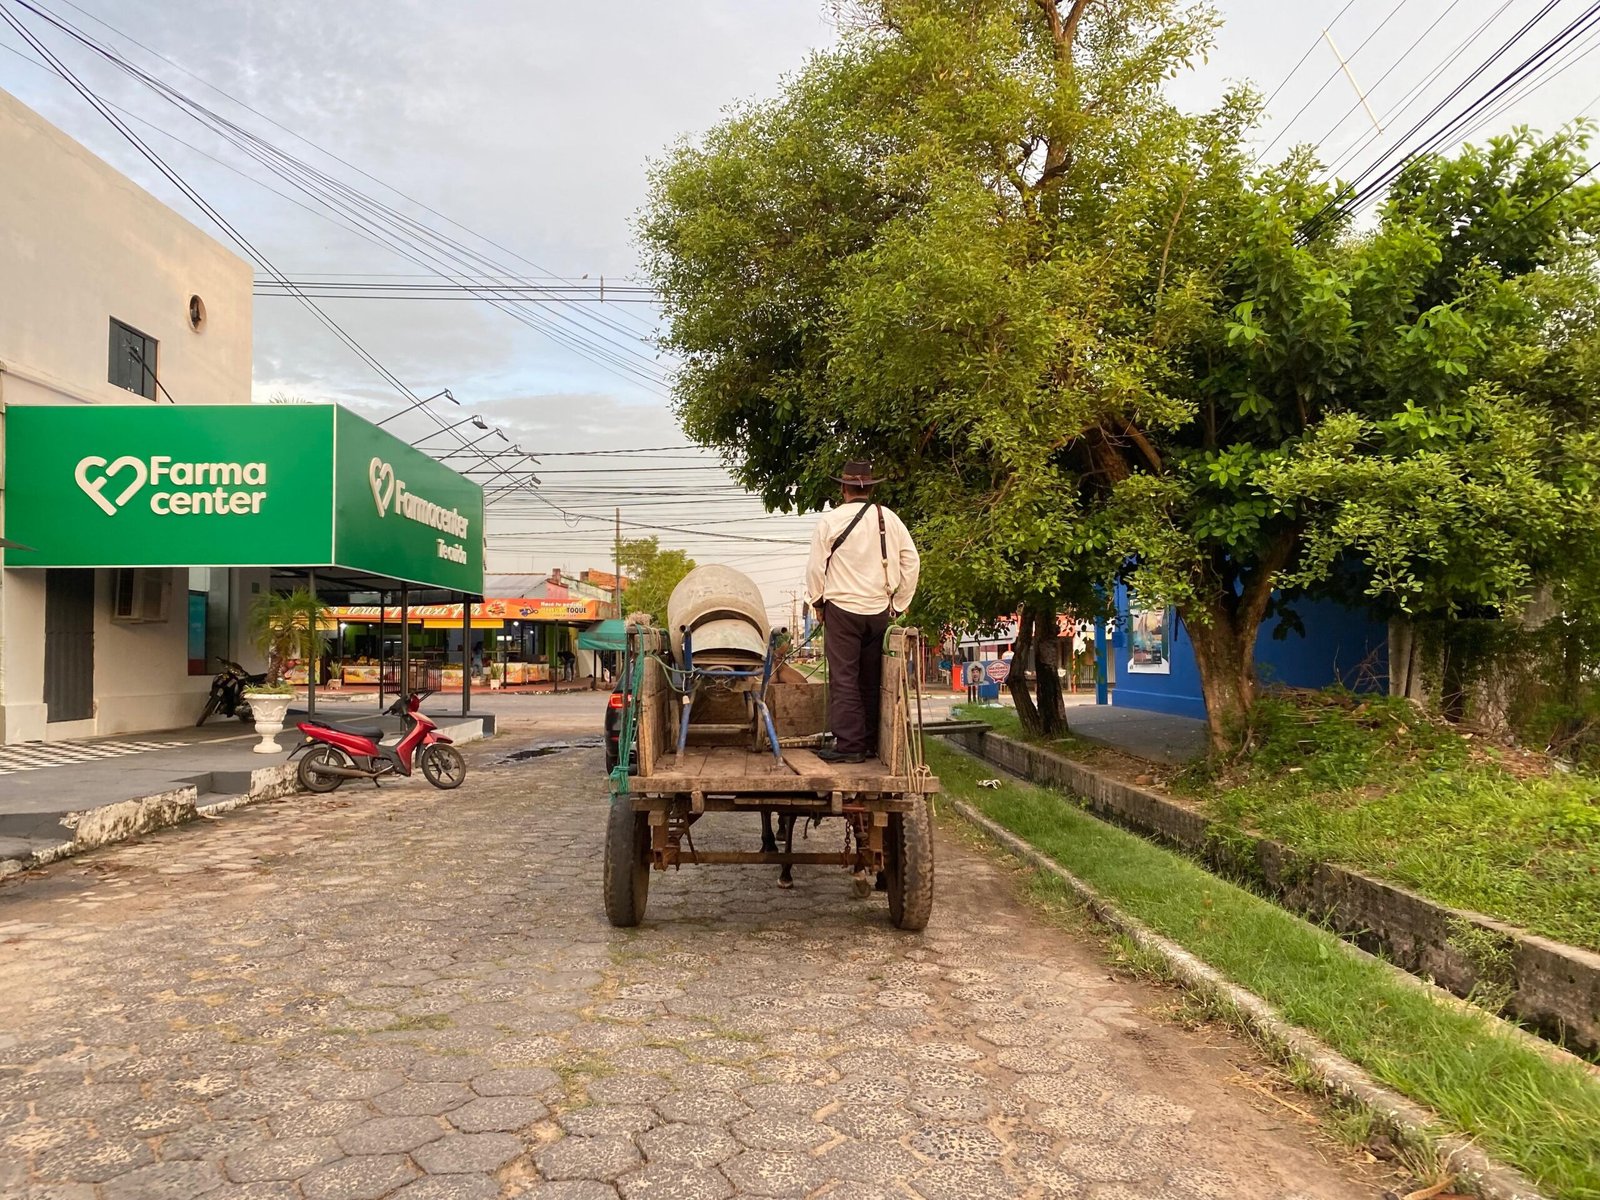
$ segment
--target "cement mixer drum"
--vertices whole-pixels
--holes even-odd
[[[721,564],[709,564],[695,568],[674,588],[668,603],[668,627],[674,659],[682,666],[684,629],[690,630],[696,665],[747,668],[760,665],[766,658],[770,630],[761,593],[752,580],[741,572]]]

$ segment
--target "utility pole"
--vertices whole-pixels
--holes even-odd
[[[621,602],[621,596],[622,592],[620,568],[620,547],[621,543],[620,528],[620,505],[615,510],[614,559],[615,572],[614,577],[614,602],[615,616],[619,619],[623,617]]]

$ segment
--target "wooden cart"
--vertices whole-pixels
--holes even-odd
[[[621,761],[611,776],[612,793],[604,863],[605,908],[613,926],[635,926],[644,918],[651,870],[715,864],[836,865],[852,871],[859,894],[869,893],[879,872],[885,875],[891,921],[902,930],[922,930],[931,915],[934,871],[930,798],[940,785],[923,764],[909,669],[917,644],[916,630],[891,628],[884,649],[878,757],[859,764],[825,764],[814,750],[826,724],[826,684],[781,680],[766,685],[765,698],[780,740],[775,754],[749,696],[705,687],[688,697],[676,690],[663,630],[631,628],[623,678],[632,681],[631,701],[624,709],[620,741]],[[745,812],[778,818],[778,827],[791,833],[795,822],[830,819],[843,822],[843,851],[795,853],[792,849],[696,850],[691,827],[707,812]],[[687,742],[679,754],[679,717],[686,699],[692,700]],[[636,762],[629,762],[636,734]]]

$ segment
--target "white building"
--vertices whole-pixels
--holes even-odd
[[[247,263],[6,93],[0,91],[0,157],[6,182],[0,189],[0,436],[8,410],[27,405],[248,404],[252,377],[252,271]],[[141,593],[135,622],[114,616],[119,586],[125,595],[136,577],[130,570],[0,569],[0,744],[178,727],[198,716],[219,656],[241,657],[247,596],[265,585],[266,572],[195,568],[136,573]],[[5,463],[0,460],[0,517],[5,513]]]

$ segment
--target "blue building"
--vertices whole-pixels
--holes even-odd
[[[1274,637],[1275,620],[1264,621],[1256,643],[1256,670],[1259,683],[1316,689],[1339,683],[1358,691],[1384,688],[1387,680],[1387,626],[1364,613],[1329,601],[1301,600],[1293,605],[1304,631],[1289,630],[1283,638]],[[1198,669],[1188,631],[1173,609],[1142,609],[1125,588],[1117,588],[1118,619],[1110,640],[1115,705],[1202,719],[1206,716]]]

